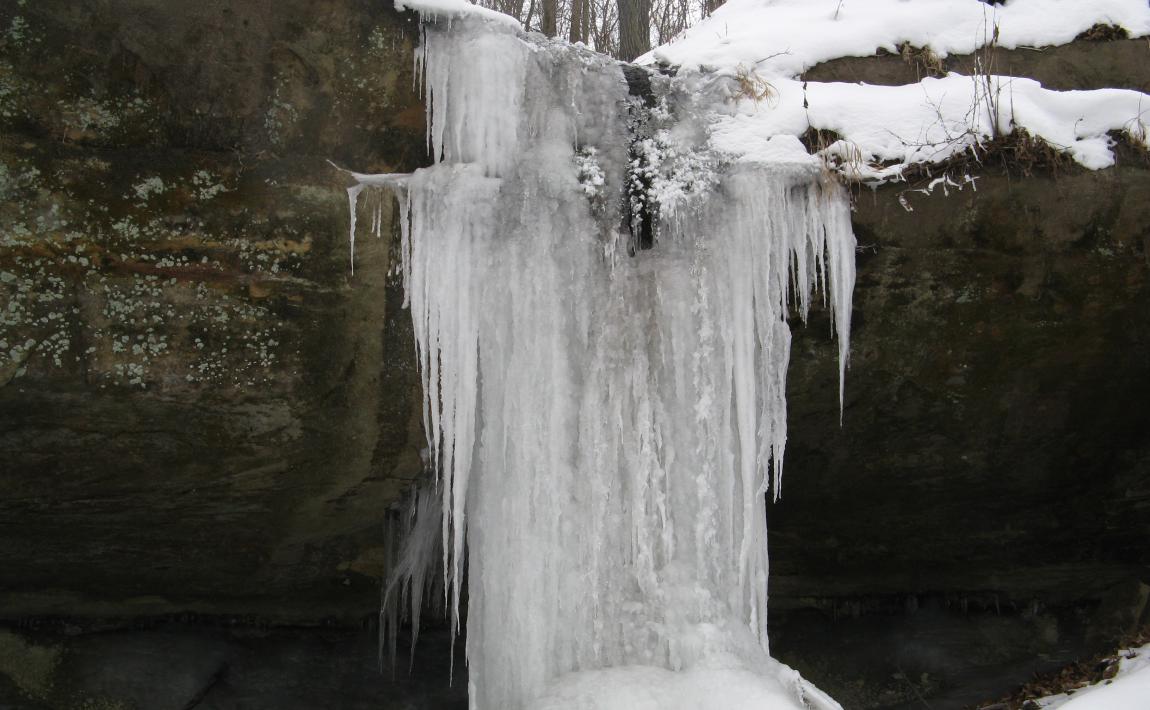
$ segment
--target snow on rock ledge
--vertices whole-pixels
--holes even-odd
[[[1114,165],[1111,132],[1123,132],[1133,144],[1150,149],[1150,96],[1132,90],[1052,91],[1033,80],[994,75],[992,68],[973,76],[954,74],[897,87],[798,81],[795,77],[817,63],[842,56],[868,56],[878,49],[895,50],[901,42],[929,49],[936,54],[971,53],[988,44],[1004,47],[1066,43],[1095,24],[1121,26],[1131,37],[1150,34],[1150,8],[1144,0],[1106,0],[1088,3],[1059,0],[1016,0],[998,8],[973,0],[790,0],[733,0],[672,42],[639,59],[645,64],[677,65],[680,78],[696,77],[698,84],[723,83],[734,87],[729,107],[718,106],[712,132],[715,145],[740,160],[777,156],[780,136],[802,136],[810,129],[832,131],[842,139],[820,151],[848,179],[870,182],[898,181],[909,164],[942,162],[961,152],[982,147],[987,140],[1023,129],[1092,170]]]
[[[995,25],[999,26],[997,45],[1005,48],[1036,47],[1065,44],[1096,24],[1123,27],[1132,38],[1150,34],[1150,8],[1144,0],[1013,0],[997,8],[975,0],[729,0],[708,19],[682,33],[678,38],[638,59],[639,63],[660,63],[691,68],[718,69],[739,64],[754,65],[767,76],[795,76],[821,62],[840,57],[873,55],[878,48],[894,52],[901,43],[930,48],[937,56],[972,53],[993,39]]]
[[[473,4],[464,0],[395,0],[395,6],[397,10],[410,10],[418,12],[424,20],[431,20],[437,18],[456,18],[467,16],[522,29],[521,23],[509,15]]]

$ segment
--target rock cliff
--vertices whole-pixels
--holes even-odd
[[[348,270],[346,181],[327,161],[375,172],[410,171],[425,162],[423,109],[412,78],[415,19],[368,0],[167,3],[160,0],[10,1],[0,13],[0,620],[0,707],[167,707],[182,707],[202,689],[232,696],[302,671],[281,658],[328,658],[319,686],[370,688],[421,707],[445,707],[461,696],[401,690],[374,675],[369,626],[378,602],[384,511],[421,472],[417,380],[409,324],[393,269],[394,205],[361,203],[361,225],[379,208],[382,238],[360,238],[354,277]],[[1141,410],[1150,393],[1150,161],[1129,149],[1115,168],[1093,174],[1062,165],[985,161],[974,190],[927,196],[900,186],[856,190],[855,228],[860,244],[853,351],[841,428],[829,324],[820,312],[796,332],[789,379],[790,435],[783,499],[770,507],[774,650],[851,707],[890,707],[932,694],[935,708],[974,701],[1045,662],[1068,658],[1144,622],[1150,572],[1150,426]],[[1078,43],[1039,54],[1006,53],[999,61],[1058,88],[1146,87],[1144,39]],[[831,61],[812,70],[811,78],[903,83],[925,70],[912,56]],[[156,669],[154,685],[104,673],[118,659],[168,653],[182,684]],[[336,627],[326,633],[282,630],[293,625]],[[341,706],[373,702],[363,692]]]

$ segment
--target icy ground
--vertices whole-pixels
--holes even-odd
[[[1058,694],[1037,700],[1038,706],[1044,710],[1144,710],[1150,706],[1150,644],[1141,647],[1119,651],[1119,668],[1113,679],[1086,686],[1069,693]]]

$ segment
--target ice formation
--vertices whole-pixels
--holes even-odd
[[[441,581],[441,567],[437,564],[443,541],[441,530],[442,516],[441,495],[436,484],[426,483],[412,489],[407,496],[406,504],[388,512],[385,548],[386,555],[385,566],[389,573],[382,595],[380,609],[379,659],[382,671],[386,659],[390,659],[393,672],[401,610],[412,627],[410,660],[414,663],[414,650],[419,635],[421,615],[425,607],[434,609],[440,607],[441,595],[437,594],[436,583]]]
[[[864,182],[898,179],[905,165],[941,161],[982,141],[1023,128],[1094,170],[1113,164],[1111,131],[1150,147],[1150,97],[1132,90],[1053,92],[1028,79],[953,74],[898,87],[802,82],[797,75],[822,60],[911,44],[940,56],[997,45],[1062,44],[1096,23],[1122,26],[1132,37],[1150,34],[1150,10],[1144,0],[1014,0],[998,10],[975,0],[731,0],[697,27],[644,59],[676,76],[623,67],[578,47],[526,35],[517,21],[459,0],[396,0],[423,15],[424,36],[416,60],[428,104],[428,143],[435,165],[408,175],[358,175],[351,196],[353,254],[358,197],[364,189],[386,187],[401,200],[403,272],[425,392],[424,421],[437,488],[418,492],[400,526],[407,537],[386,597],[409,603],[416,622],[423,594],[440,575],[457,630],[465,596],[470,706],[483,710],[655,710],[837,708],[837,704],[769,655],[766,621],[768,569],[764,496],[779,494],[786,432],[785,381],[790,350],[789,316],[805,317],[819,291],[832,317],[840,349],[840,400],[848,350],[855,247],[845,195],[826,175],[830,168]],[[840,139],[812,158],[798,139],[811,128],[833,131]],[[1143,688],[1128,678],[1121,690],[1098,690],[1099,703]],[[381,232],[377,207],[371,231]]]
[[[441,526],[444,579],[456,626],[461,625],[460,601],[465,597],[470,706],[484,710],[838,708],[837,704],[768,654],[765,495],[779,495],[786,430],[785,380],[790,353],[789,316],[805,317],[820,292],[831,313],[846,367],[855,249],[846,195],[792,139],[769,161],[732,160],[710,142],[711,109],[727,101],[724,94],[654,76],[627,79],[620,65],[584,49],[525,35],[513,24],[451,8],[424,6],[424,37],[416,60],[429,102],[428,140],[436,163],[409,176],[358,176],[351,208],[365,185],[395,187],[406,219],[402,225],[403,278],[414,327],[424,391],[424,424],[442,498],[431,524]],[[408,595],[417,599],[434,547],[426,542],[427,522],[411,522],[419,530],[398,565],[415,576]]]

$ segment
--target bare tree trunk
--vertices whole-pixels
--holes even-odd
[[[724,4],[725,0],[703,0],[704,16],[709,16],[719,7]]]
[[[571,11],[569,37],[570,43],[585,42],[587,38],[584,19],[586,0],[571,0]]]
[[[619,15],[619,58],[625,61],[631,61],[650,50],[650,8],[651,0],[617,0]]]
[[[589,36],[592,39],[594,50],[613,56],[618,56],[618,45],[617,41],[618,19],[616,0],[587,0],[590,15]]]
[[[558,33],[558,0],[542,0],[542,19],[541,32],[549,37],[555,37]]]

